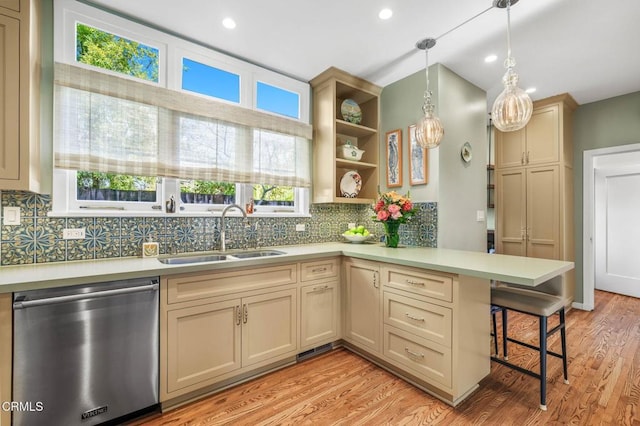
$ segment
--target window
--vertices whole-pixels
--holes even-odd
[[[55,43],[54,172],[53,210],[59,214],[81,214],[90,210],[92,215],[124,210],[130,214],[155,215],[163,212],[166,201],[173,197],[178,203],[178,213],[191,214],[222,210],[225,205],[236,203],[243,206],[255,199],[256,214],[307,214],[310,179],[311,131],[308,108],[309,85],[110,14],[74,0],[60,0],[55,3],[56,37],[65,43]]]
[[[197,180],[180,180],[180,197],[182,204],[201,205],[232,204],[236,203],[236,184],[234,183]]]
[[[240,79],[239,75],[197,62],[183,57],[182,84],[182,89],[236,103],[240,103]]]
[[[82,171],[76,172],[76,200],[131,202],[157,202],[157,189],[158,179],[155,177],[147,177]]]
[[[158,49],[126,38],[120,37],[106,31],[83,24],[79,22],[76,26],[76,60],[79,62],[149,81],[158,82]]]
[[[297,119],[300,118],[299,110],[300,108],[300,99],[299,94],[289,91],[258,81],[257,86],[257,108],[266,111]]]

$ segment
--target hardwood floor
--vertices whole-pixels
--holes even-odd
[[[475,424],[504,425],[572,424],[581,425],[640,425],[640,299],[596,291],[596,310],[589,312],[572,309],[567,315],[569,370],[570,385],[563,384],[561,360],[550,357],[548,363],[547,413],[539,409],[539,381],[493,362],[490,375],[480,383],[480,388],[455,409],[447,405],[344,349],[339,349],[257,379],[172,411],[150,417],[136,423],[140,425],[260,425],[283,424],[346,425],[416,425],[420,424],[459,425]],[[510,332],[532,342],[537,340],[537,320],[521,315],[510,314]],[[531,367],[537,367],[537,353],[510,343],[509,359]],[[550,339],[552,349],[559,350],[559,334]]]

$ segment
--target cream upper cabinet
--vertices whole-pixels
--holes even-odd
[[[548,106],[535,109],[529,122],[525,128],[518,131],[504,133],[496,130],[496,168],[526,166],[531,166],[558,162],[560,158],[559,129],[559,113],[560,105],[554,104]]]
[[[314,166],[313,187],[313,203],[351,203],[372,204],[377,195],[378,185],[379,127],[380,105],[379,96],[382,89],[367,81],[331,67],[310,81],[313,91],[313,124],[314,132],[313,155]],[[345,173],[356,170],[360,179],[353,178],[347,187],[351,189],[359,187],[359,192],[356,197],[344,197],[339,187]],[[342,114],[342,103],[348,100],[355,102],[361,112],[361,122],[347,121]],[[365,151],[360,161],[342,158],[338,147],[348,143]]]
[[[343,337],[347,341],[368,351],[376,353],[381,352],[381,289],[379,263],[353,259],[344,260],[344,278],[343,283],[345,296],[344,315],[345,327]]]
[[[0,189],[40,191],[40,77],[39,0],[1,0],[0,5],[0,120],[0,184]]]
[[[20,12],[20,0],[0,0],[0,13],[2,13],[2,9],[7,9],[11,11],[18,12]]]
[[[20,157],[19,140],[19,111],[20,97],[19,84],[20,80],[19,73],[19,34],[20,20],[0,14],[0,53],[2,59],[0,63],[0,115],[0,145],[4,149],[0,149],[0,180],[19,180],[19,161]]]
[[[504,254],[575,261],[573,221],[573,169],[572,114],[577,105],[571,96],[565,94],[535,102],[531,121],[521,131],[504,133],[496,131],[495,203],[496,207],[496,252]],[[565,274],[568,290],[568,300],[573,299],[574,271]]]

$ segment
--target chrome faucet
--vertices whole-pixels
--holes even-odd
[[[221,221],[220,239],[219,248],[222,252],[226,251],[225,232],[225,219],[227,211],[232,208],[237,208],[242,214],[244,218],[248,221],[247,215],[245,211],[242,207],[237,204],[229,204],[222,210]]]

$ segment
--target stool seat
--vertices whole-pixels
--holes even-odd
[[[496,287],[491,290],[491,304],[517,311],[545,317],[550,316],[556,312],[564,305],[564,301],[561,297],[532,290],[518,288],[504,287]]]

